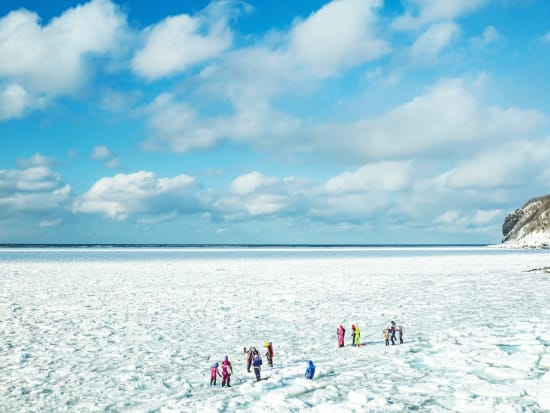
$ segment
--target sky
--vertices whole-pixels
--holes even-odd
[[[93,0],[86,2],[63,0],[54,2],[3,0],[0,9],[0,243],[425,244],[481,244],[501,242],[504,217],[532,198],[550,193],[550,5],[546,0],[448,0],[168,1]]]

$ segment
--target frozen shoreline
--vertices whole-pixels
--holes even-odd
[[[450,255],[443,251],[439,255],[343,257],[276,257],[167,260],[44,262],[8,261],[0,267],[1,328],[0,380],[8,391],[0,393],[0,404],[12,410],[99,411],[201,411],[288,411],[293,409],[317,411],[402,411],[414,406],[425,411],[504,411],[518,409],[537,411],[550,408],[550,397],[545,393],[550,384],[550,334],[545,330],[550,321],[550,276],[526,270],[548,266],[548,255],[528,252],[483,254],[467,250]],[[244,366],[243,346],[260,345],[270,339],[275,347],[275,369],[263,368],[270,379],[254,386]],[[227,354],[234,363],[234,389],[211,388],[207,385],[209,364]],[[335,332],[341,322],[346,327],[348,344],[351,323],[359,324],[366,347],[338,349]],[[381,330],[390,319],[395,319],[405,327],[405,344],[385,348]],[[302,378],[306,359],[313,359],[318,369],[315,380],[306,383]]]

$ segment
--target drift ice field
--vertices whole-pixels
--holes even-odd
[[[549,266],[549,252],[468,248],[247,248],[143,249],[5,249],[0,251],[0,412],[181,412],[220,411],[263,412],[391,412],[414,411],[439,412],[550,412],[550,274],[538,269]],[[275,353],[273,368],[268,367],[265,357],[261,375],[269,380],[254,383],[254,374],[246,371],[243,347],[255,346],[264,353],[263,342],[272,340]],[[209,367],[216,361],[221,362],[226,354],[233,363],[232,387],[209,386]],[[404,328],[404,344],[385,347],[382,331],[393,319]],[[351,323],[360,326],[362,347],[351,347]],[[336,331],[340,323],[346,328],[346,346],[338,349]],[[309,359],[318,367],[313,381],[302,378]]]

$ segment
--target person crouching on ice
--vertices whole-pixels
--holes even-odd
[[[308,360],[308,365],[306,369],[305,375],[306,379],[310,380],[314,377],[315,371],[315,367],[312,361],[310,360]]]
[[[260,353],[256,353],[254,357],[254,359],[252,363],[254,370],[254,371],[256,378],[257,381],[261,380],[261,370],[262,360],[260,355],[258,354]]]
[[[340,324],[337,330],[338,342],[339,347],[344,347],[345,328],[341,325]]]
[[[266,349],[266,357],[268,361],[269,366],[272,367],[273,367],[273,360],[274,352],[272,342],[266,342],[265,341],[264,346]]]
[[[225,356],[224,360],[222,363],[222,387],[225,387],[227,384],[227,387],[231,387],[230,382],[230,376],[232,373],[232,365],[230,361],[228,360],[228,356]]]
[[[221,377],[221,375],[218,368],[219,365],[216,361],[211,367],[210,371],[211,373],[210,385],[216,385],[216,381],[218,375],[219,376]]]

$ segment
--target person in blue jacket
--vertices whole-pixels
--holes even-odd
[[[305,377],[310,380],[314,377],[315,371],[315,367],[312,361],[310,360],[308,360],[308,366],[305,373]]]
[[[261,357],[259,353],[256,353],[254,356],[254,361],[253,359],[252,365],[254,369],[255,377],[256,375],[256,380],[259,381],[261,380],[261,369],[262,361]]]

